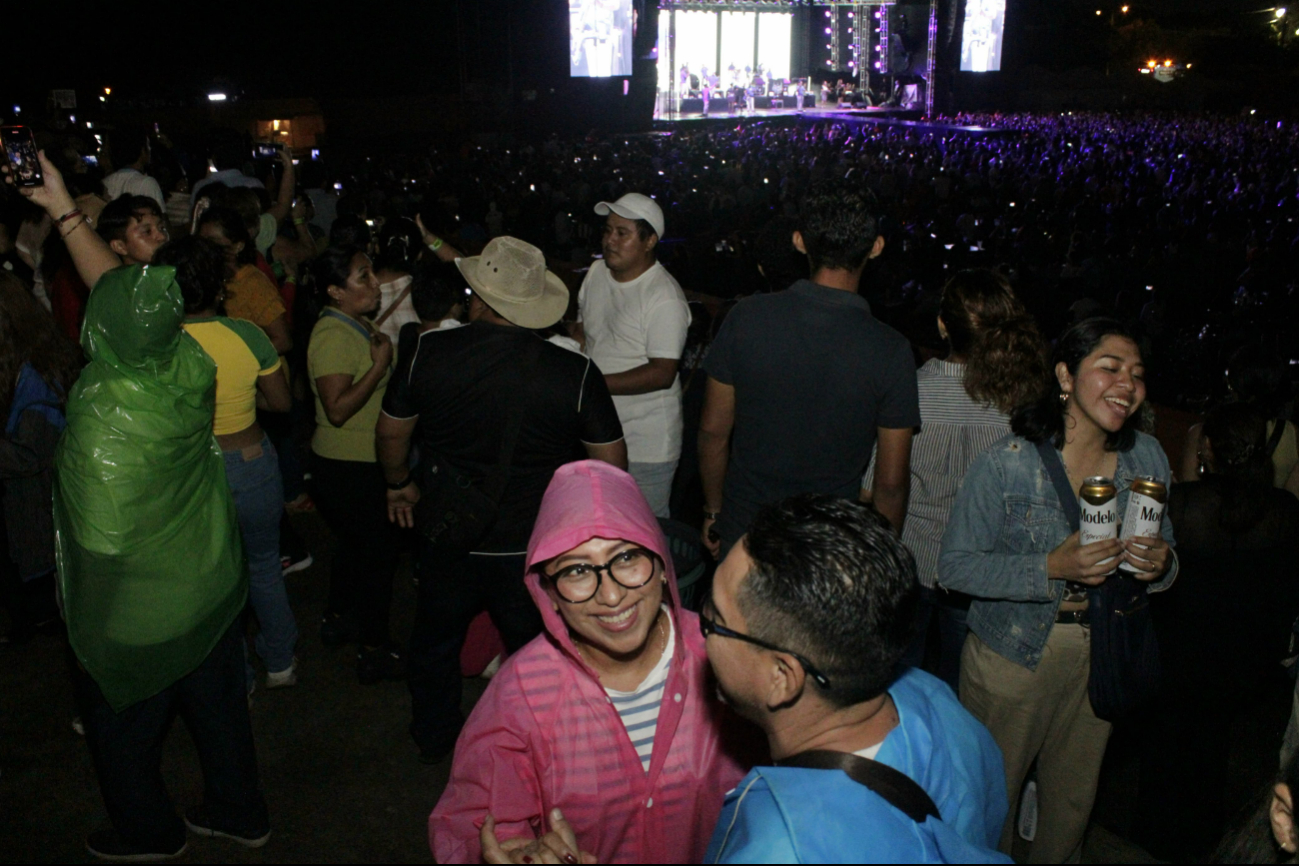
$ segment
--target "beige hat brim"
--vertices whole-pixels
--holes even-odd
[[[540,329],[548,327],[560,321],[569,306],[571,292],[560,278],[547,269],[545,273],[545,282],[541,297],[528,303],[524,303],[501,296],[482,281],[479,272],[481,255],[456,259],[455,264],[473,291],[477,294],[494,310],[513,324],[530,329]]]

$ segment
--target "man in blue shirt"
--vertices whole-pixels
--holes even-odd
[[[911,639],[918,588],[913,557],[870,506],[822,495],[799,495],[762,509],[716,573],[710,600],[700,618],[720,692],[733,709],[765,731],[775,766],[756,767],[728,793],[704,862],[710,863],[809,863],[838,862],[1011,863],[996,849],[1007,812],[1002,757],[990,734],[964,709],[946,684],[920,670],[897,671]],[[551,832],[525,852],[546,862],[577,862],[578,846],[562,816],[551,815]],[[850,769],[894,776],[895,791],[857,781],[844,769],[806,769],[813,752],[859,765]],[[484,856],[487,862],[508,862],[523,851],[505,850],[494,841],[490,819],[484,826]],[[939,815],[908,814],[917,798]],[[912,788],[911,800],[894,792]]]
[[[876,512],[864,506],[831,497],[803,495],[763,509],[717,571],[710,603],[702,616],[710,661],[728,704],[765,731],[776,767],[757,767],[728,795],[705,862],[1008,862],[996,849],[1007,809],[1000,752],[989,734],[963,707],[944,683],[917,669],[896,673],[909,641],[918,593],[914,559]],[[780,765],[814,750],[853,754],[890,766],[921,786],[941,816],[917,822],[883,796],[839,771]]]

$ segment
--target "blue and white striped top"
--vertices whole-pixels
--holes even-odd
[[[604,689],[616,708],[642,764],[644,771],[648,773],[650,766],[659,713],[668,676],[674,642],[674,623],[665,605],[663,609],[668,623],[668,639],[661,657],[652,670],[636,689],[629,693],[608,688]]]

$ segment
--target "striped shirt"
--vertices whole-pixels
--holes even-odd
[[[965,390],[963,383],[964,365],[933,358],[917,371],[921,427],[913,439],[910,461],[911,485],[902,539],[915,556],[920,584],[931,589],[937,585],[938,559],[942,539],[956,494],[967,470],[978,455],[1010,432],[1008,416],[992,406],[976,403]],[[874,455],[863,482],[863,489],[871,490],[874,470]]]
[[[606,688],[606,692],[617,710],[646,773],[650,768],[653,746],[664,690],[668,677],[674,642],[674,625],[667,608],[662,607],[668,623],[668,638],[660,659],[651,671],[635,690],[627,692]]]

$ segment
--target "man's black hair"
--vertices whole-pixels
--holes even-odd
[[[237,131],[228,129],[215,130],[210,141],[210,147],[212,162],[218,170],[238,169],[242,170],[246,162],[250,161],[251,149],[245,136]]]
[[[119,170],[133,165],[140,157],[148,142],[148,135],[143,129],[136,127],[127,127],[113,132],[110,139],[111,155],[114,169]]]
[[[830,680],[831,688],[821,693],[834,706],[844,707],[870,700],[883,693],[896,678],[900,663],[912,639],[919,592],[914,558],[877,511],[867,505],[823,495],[803,494],[763,508],[757,514],[743,543],[753,563],[736,599],[752,635],[805,656]],[[805,682],[819,689],[810,677]]]
[[[645,219],[638,218],[634,220],[636,226],[639,239],[643,242],[648,240],[652,235],[656,235],[657,233],[653,226]]]
[[[156,200],[149,196],[125,194],[119,197],[105,206],[99,216],[96,230],[104,241],[124,240],[130,222],[139,219],[142,214],[150,214],[162,218],[163,213]]]
[[[353,215],[340,215],[332,223],[329,236],[329,246],[342,248],[356,246],[364,249],[369,247],[373,233],[363,218]]]
[[[455,266],[439,261],[421,262],[414,272],[411,293],[411,298],[414,309],[422,322],[438,322],[444,319],[457,303],[465,303],[468,297],[465,290],[467,285]]]
[[[879,207],[872,193],[846,186],[842,180],[817,184],[803,202],[798,227],[802,235],[812,272],[822,268],[854,271],[861,267],[869,255],[878,235]]]
[[[170,241],[158,250],[153,259],[153,265],[173,266],[176,270],[176,280],[181,289],[186,313],[191,314],[215,309],[220,312],[218,300],[226,282],[225,254],[218,245],[207,239],[194,235]]]

